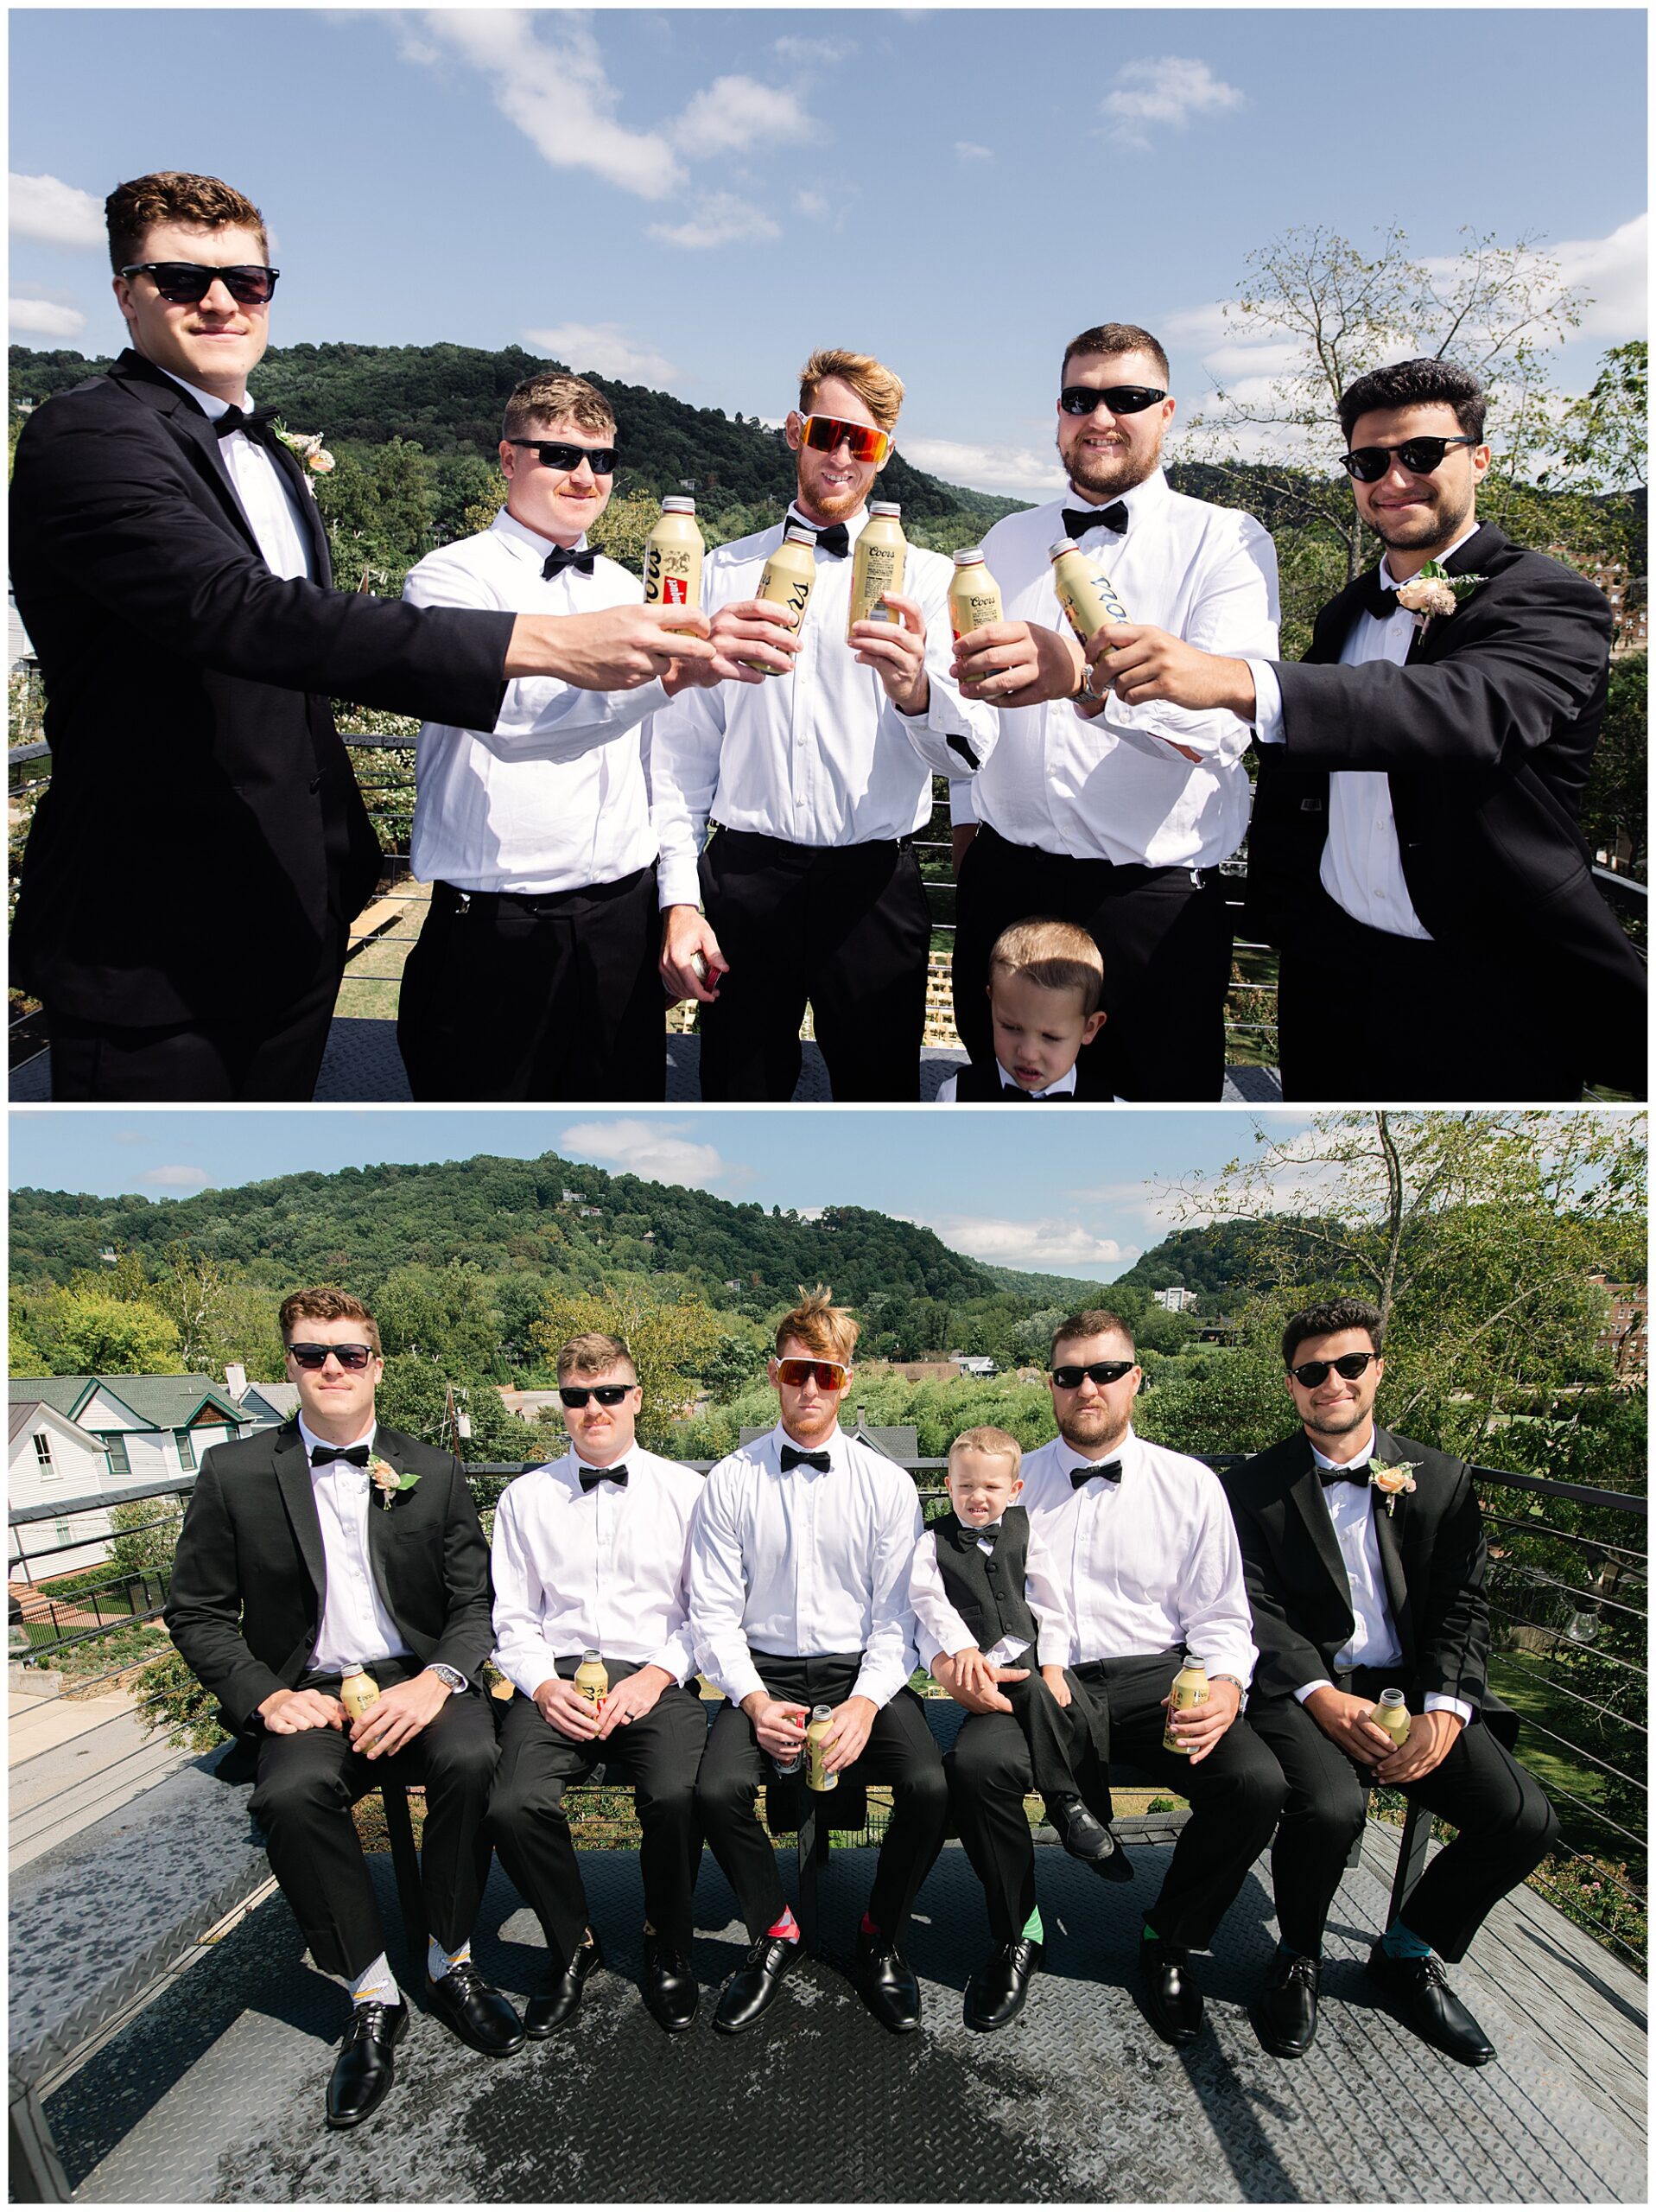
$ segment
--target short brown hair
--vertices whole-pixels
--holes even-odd
[[[813,410],[822,383],[833,377],[848,384],[868,409],[877,425],[889,435],[895,428],[905,390],[901,378],[871,355],[843,349],[831,348],[815,350],[800,372],[798,410],[808,414]]]
[[[831,1288],[820,1285],[809,1294],[800,1286],[800,1303],[777,1322],[774,1341],[776,1356],[781,1357],[784,1344],[791,1338],[805,1345],[811,1354],[850,1366],[860,1334],[860,1325],[847,1310],[833,1306]]]
[[[638,1367],[624,1338],[596,1332],[578,1333],[565,1343],[556,1354],[555,1372],[561,1384],[570,1376],[599,1374],[621,1363],[631,1368],[636,1382]]]
[[[1095,1014],[1101,1001],[1104,976],[1102,956],[1094,938],[1080,926],[1053,918],[1034,918],[1019,922],[1003,931],[994,943],[989,959],[989,979],[992,990],[997,971],[1024,976],[1041,988],[1080,992],[1084,1016]]]
[[[329,1321],[351,1320],[360,1323],[365,1338],[377,1357],[382,1353],[378,1325],[364,1304],[353,1295],[329,1287],[314,1287],[292,1293],[281,1305],[278,1318],[284,1344],[292,1341],[294,1325],[301,1319]]]
[[[1159,341],[1145,328],[1129,323],[1110,322],[1091,327],[1073,338],[1065,351],[1061,375],[1067,375],[1069,361],[1078,354],[1120,355],[1141,350],[1157,362],[1164,385],[1170,381],[1169,360]]]
[[[1008,1459],[1014,1479],[1020,1476],[1022,1449],[1017,1440],[1007,1431],[994,1426],[982,1426],[968,1430],[956,1437],[949,1447],[948,1457],[949,1471],[953,1471],[956,1452],[969,1451],[988,1457]]]
[[[189,173],[162,172],[151,174],[118,185],[106,198],[105,209],[111,264],[116,274],[138,259],[143,240],[150,229],[163,224],[184,224],[214,229],[239,226],[257,233],[262,253],[270,253],[263,213],[244,195],[217,178]]]
[[[525,435],[537,421],[548,425],[566,418],[593,434],[614,435],[616,425],[612,410],[602,393],[585,379],[561,372],[538,372],[521,381],[506,398],[502,435],[507,439]]]
[[[1050,1355],[1050,1363],[1055,1361],[1057,1349],[1061,1344],[1102,1335],[1117,1335],[1125,1340],[1130,1350],[1136,1351],[1131,1329],[1117,1314],[1106,1309],[1084,1309],[1068,1317],[1058,1324],[1053,1333]]]

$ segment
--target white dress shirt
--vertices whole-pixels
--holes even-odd
[[[1041,1663],[1074,1664],[1184,1648],[1209,1670],[1234,1675],[1247,1688],[1257,1657],[1238,1537],[1225,1493],[1216,1476],[1196,1459],[1146,1442],[1129,1430],[1117,1453],[1123,1469],[1119,1484],[1096,1479],[1074,1489],[1069,1472],[1087,1458],[1059,1438],[1024,1457],[1024,1498],[1033,1528],[1039,1524],[1051,1592],[1031,1567],[1031,1599],[1069,1616],[1069,1649],[1050,1649],[1045,1625],[1039,1643]]]
[[[325,1569],[324,1608],[309,1666],[318,1673],[342,1674],[346,1667],[403,1655],[409,1649],[382,1599],[372,1573],[368,1548],[368,1513],[381,1509],[367,1467],[337,1459],[308,1470],[322,1537]],[[310,1431],[301,1415],[298,1429],[308,1462],[314,1447],[333,1448]],[[350,1446],[366,1445],[371,1456],[378,1424],[371,1420],[362,1434],[350,1440]]]
[[[1127,707],[1112,696],[1101,716],[1085,720],[1068,701],[1000,711],[1000,741],[971,794],[977,817],[1014,843],[1054,854],[1126,864],[1212,868],[1238,849],[1247,828],[1251,797],[1245,764],[1250,727],[1224,710],[1190,711],[1160,701]],[[1129,518],[1125,535],[1095,525],[1077,542],[1108,574],[1132,621],[1152,624],[1212,653],[1274,655],[1278,619],[1277,563],[1270,536],[1251,516],[1174,493],[1159,470],[1122,496]],[[985,563],[1000,588],[1006,618],[1069,632],[1055,590],[1048,548],[1063,532],[1062,509],[1082,504],[1073,492],[1063,499],[1002,518],[984,539]],[[1194,764],[1174,751],[1167,738],[1201,754]]]
[[[1360,1667],[1383,1669],[1400,1664],[1404,1652],[1392,1615],[1380,1558],[1375,1520],[1376,1499],[1373,1487],[1340,1481],[1323,1490],[1348,1580],[1355,1626],[1352,1638],[1335,1656],[1334,1665],[1342,1671]],[[1319,1472],[1372,1459],[1374,1440],[1372,1427],[1366,1444],[1336,1464],[1311,1446],[1312,1459]],[[1424,1710],[1448,1709],[1469,1724],[1473,1711],[1469,1702],[1439,1693],[1427,1693]],[[1293,1693],[1302,1704],[1316,1689],[1332,1686],[1325,1676],[1306,1684]]]
[[[1387,933],[1424,942],[1432,941],[1412,906],[1405,880],[1387,774],[1382,771],[1332,771],[1329,775],[1328,825],[1319,871],[1323,888],[1356,921]],[[1385,619],[1362,610],[1356,618],[1340,652],[1340,664],[1355,666],[1384,659],[1401,667],[1406,660],[1417,625],[1414,613],[1398,605]],[[1255,735],[1264,744],[1285,743],[1280,685],[1269,662],[1249,658],[1256,683]],[[1380,563],[1380,581],[1387,588],[1397,588],[1386,554]],[[1444,560],[1475,533],[1475,526],[1438,557]]]
[[[917,1651],[921,1662],[930,1669],[939,1656],[953,1657],[963,1650],[979,1649],[976,1640],[948,1596],[937,1561],[936,1530],[928,1529],[916,1547],[910,1569],[910,1597],[917,1629]],[[1036,1618],[1038,1631],[1044,1631],[1044,1610],[1036,1605],[1032,1591],[1050,1584],[1039,1535],[1031,1522],[1026,1560],[1025,1599]],[[1030,1647],[1025,1639],[1006,1635],[983,1654],[995,1666],[1012,1666]],[[990,1557],[995,1549],[986,1531],[980,1533],[978,1548]],[[1068,1643],[1061,1634],[1054,1642]]]
[[[907,548],[904,594],[920,605],[925,626],[929,701],[923,714],[905,716],[889,699],[874,669],[858,664],[846,639],[855,543],[867,519],[866,510],[847,522],[852,549],[844,559],[817,551],[813,587],[791,674],[747,685],[686,690],[653,719],[650,736],[651,790],[661,853],[660,904],[699,904],[698,862],[709,821],[816,849],[908,837],[926,823],[932,810],[931,774],[969,775],[990,755],[998,736],[993,709],[963,700],[948,674],[953,645],[946,601],[954,565],[942,555],[911,544]],[[780,525],[719,547],[707,556],[702,572],[702,605],[710,614],[729,601],[756,597],[765,563],[783,540]]]
[[[1072,1065],[1052,1084],[1024,1095],[1033,1101],[1071,1096],[1075,1092],[1077,1078],[1075,1065]],[[935,1103],[957,1103],[958,1070],[944,1079],[935,1096]],[[1000,1076],[1002,1090],[1016,1090],[1019,1088],[997,1058],[996,1065]]]
[[[416,878],[473,892],[549,895],[618,880],[651,863],[657,849],[650,821],[645,740],[640,726],[666,699],[658,679],[632,690],[591,692],[551,677],[509,681],[497,721],[487,733],[425,721],[417,738],[417,791],[409,859]],[[541,570],[553,543],[502,509],[489,529],[425,556],[407,575],[403,596],[411,603],[564,616],[642,602],[642,582],[600,553],[590,578],[568,567],[548,580]]]
[[[788,1439],[780,1426],[720,1462],[710,1472],[691,1535],[690,1623],[700,1670],[735,1704],[765,1687],[749,1649],[780,1656],[864,1654],[853,1693],[883,1708],[914,1671],[914,1622],[908,1599],[910,1563],[924,1522],[915,1484],[905,1470],[837,1429],[824,1446],[831,1462],[826,1472],[802,1465],[783,1475],[778,1455]]]
[[[237,498],[270,573],[281,578],[314,580],[307,532],[294,504],[294,496],[272,454],[237,429],[220,439],[218,443]],[[233,404],[162,370],[193,398],[215,423]],[[246,393],[239,404],[247,410]]]
[[[682,1684],[695,1668],[688,1619],[689,1529],[704,1486],[695,1472],[635,1446],[625,1453],[626,1485],[601,1481],[584,1492],[579,1480],[581,1461],[572,1448],[557,1460],[527,1471],[508,1484],[497,1504],[492,1546],[496,1664],[527,1697],[557,1671],[556,1662],[593,1649],[610,1658],[661,1667]]]

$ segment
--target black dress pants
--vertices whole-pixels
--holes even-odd
[[[1085,1665],[1075,1670],[1093,1695],[1107,1705],[1111,1749],[1122,1761],[1147,1770],[1190,1802],[1191,1816],[1182,1830],[1159,1894],[1145,1917],[1169,1943],[1200,1948],[1207,1946],[1276,1823],[1286,1787],[1276,1759],[1240,1717],[1207,1758],[1196,1764],[1161,1745],[1166,1715],[1161,1705],[1183,1656],[1175,1650]],[[1036,1907],[1035,1852],[1023,1803],[1034,1782],[1028,1748],[1013,1717],[992,1713],[969,1716],[961,1728],[949,1761],[952,1799],[963,1846],[984,1887],[993,1941],[999,1945],[1018,1938]]]
[[[646,1918],[682,1958],[688,1960],[693,1933],[692,1896],[701,1857],[701,1835],[695,1819],[695,1785],[709,1731],[701,1699],[692,1689],[669,1685],[653,1707],[601,1741],[572,1739],[546,1720],[532,1700],[519,1694],[506,1709],[501,1732],[500,1761],[488,1808],[488,1828],[500,1861],[518,1891],[539,1916],[555,1972],[568,1967],[589,1922],[586,1893],[562,1801],[567,1787],[586,1781],[601,1762],[606,1783],[631,1782],[642,1830],[641,1866]],[[606,1660],[612,1687],[637,1670],[635,1663]],[[572,1676],[578,1662],[571,1659],[558,1669]]]
[[[809,1001],[835,1101],[914,1102],[918,1098],[930,921],[917,862],[907,839],[815,849],[755,833],[719,829],[701,857],[703,909],[731,969],[700,1018],[701,1096],[704,1100],[790,1100],[803,1064],[798,1030]]]
[[[1001,1691],[1013,1707],[1013,1716],[1029,1749],[1034,1789],[1047,1800],[1086,1795],[1089,1778],[1094,1789],[1098,1787],[1097,1770],[1105,1764],[1099,1737],[1107,1738],[1107,1723],[1094,1726],[1085,1688],[1071,1680],[1071,1704],[1061,1707],[1033,1662],[1033,1654],[1025,1655],[1031,1669],[1025,1681],[1002,1683]],[[1094,1750],[1101,1751],[1098,1759],[1089,1759]],[[1089,1760],[1094,1773],[1088,1777]]]
[[[1232,925],[1219,874],[1075,858],[1017,845],[984,824],[971,842],[960,872],[953,975],[955,1021],[962,1043],[975,1065],[988,1066],[994,1058],[987,978],[995,938],[1012,924],[1037,916],[1061,918],[1088,930],[1103,957],[1105,1027],[1077,1062],[1078,1095],[1091,1099],[1124,1098],[1142,1103],[1214,1101],[1221,1096],[1225,1070],[1224,1007],[1232,957]]]
[[[428,1929],[443,1948],[453,1953],[472,1935],[492,1855],[483,1823],[498,1750],[488,1699],[469,1689],[454,1694],[406,1750],[389,1759],[371,1760],[350,1749],[348,1731],[320,1728],[290,1735],[265,1734],[259,1743],[256,1785],[249,1808],[265,1833],[270,1865],[320,1971],[349,1978],[363,1971],[385,1948],[385,1937],[351,1810],[356,1802],[385,1778],[426,1785],[426,1816],[420,1856],[422,1886]],[[383,1688],[418,1671],[419,1667],[376,1662],[370,1670]],[[337,1694],[338,1677],[308,1678],[305,1685]]]
[[[947,1825],[948,1790],[942,1764],[918,1699],[905,1686],[876,1714],[863,1755],[844,1774],[846,1778],[893,1786],[893,1816],[879,1849],[867,1910],[877,1929],[893,1943],[901,1941],[916,1894],[942,1847]],[[715,1718],[696,1786],[696,1808],[707,1843],[735,1893],[751,1938],[756,1940],[779,1920],[786,1904],[772,1843],[757,1813],[757,1791],[774,1770],[758,1742],[752,1722],[739,1707],[726,1704]],[[860,1655],[789,1659],[756,1651],[752,1656],[768,1694],[793,1703],[839,1705],[851,1694],[861,1662]],[[832,1795],[822,1800],[831,1817]]]
[[[479,1100],[650,1102],[665,1098],[665,996],[658,969],[660,925],[654,864],[616,881],[545,896],[467,893],[435,883],[427,918],[404,968],[397,1039],[417,1101]]]
[[[44,1017],[51,1049],[52,1096],[54,1102],[311,1102],[322,1061],[342,972],[343,945],[311,989],[284,1009],[255,1008],[241,1019],[135,1027],[84,1020],[47,1005]]]
[[[1491,1907],[1534,1869],[1558,1839],[1558,1820],[1539,1785],[1479,1719],[1473,1719],[1437,1768],[1415,1783],[1402,1785],[1405,1796],[1457,1827],[1458,1833],[1431,1860],[1403,1910],[1407,1927],[1450,1962],[1462,1959]],[[1277,1756],[1289,1788],[1272,1852],[1273,1884],[1281,1940],[1298,1952],[1317,1957],[1350,1843],[1361,1829],[1366,1812],[1362,1772],[1323,1732],[1303,1706],[1290,1698],[1256,1701],[1248,1716],[1255,1731]],[[1389,1678],[1382,1673],[1360,1669],[1348,1683],[1353,1694],[1377,1698]]]

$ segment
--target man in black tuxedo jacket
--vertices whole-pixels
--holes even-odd
[[[1255,2015],[1261,2042],[1280,2056],[1301,2055],[1315,2035],[1318,1963],[1324,1923],[1351,1842],[1362,1827],[1368,1782],[1399,1788],[1459,1831],[1432,1861],[1371,1954],[1368,1969],[1424,2039],[1465,2064],[1483,2064],[1495,2055],[1484,2032],[1448,1988],[1440,1959],[1460,1961],[1492,1906],[1532,1871],[1558,1839],[1558,1821],[1535,1780],[1510,1756],[1518,1719],[1487,1687],[1489,1620],[1481,1510],[1465,1463],[1376,1427],[1372,1411],[1384,1367],[1378,1309],[1346,1297],[1296,1313],[1283,1332],[1287,1385],[1303,1423],[1301,1433],[1254,1457],[1228,1479],[1259,1652],[1247,1718],[1275,1753],[1290,1785],[1272,1853],[1280,1942]],[[1401,1749],[1367,1718],[1386,1687],[1405,1692],[1410,1726]]]
[[[164,173],[121,185],[106,202],[116,296],[131,340],[113,367],[36,409],[20,437],[14,474],[10,556],[16,602],[42,666],[53,768],[24,855],[12,976],[44,1001],[57,1099],[309,1098],[320,1065],[352,921],[378,878],[380,852],[332,716],[330,697],[488,730],[511,676],[555,675],[582,689],[626,689],[715,657],[703,638],[663,637],[663,610],[631,606],[562,618],[413,607],[332,590],[326,537],[301,464],[258,415],[246,418],[246,377],[264,354],[275,279],[259,210],[218,179]],[[674,623],[706,632],[701,617],[676,609]]]
[[[384,1954],[382,1926],[351,1808],[382,1777],[425,1783],[427,1810],[421,1858],[431,2007],[460,2038],[492,2056],[521,2049],[524,2032],[510,2003],[479,1978],[469,1943],[491,1858],[483,1823],[498,1755],[492,1712],[478,1679],[493,1643],[487,1547],[458,1459],[376,1423],[374,1396],[382,1366],[376,1325],[358,1300],[332,1289],[310,1289],[289,1296],[279,1316],[301,1408],[296,1421],[207,1452],[184,1520],[164,1618],[181,1654],[220,1705],[220,1720],[240,1738],[225,1763],[231,1774],[257,1770],[251,1809],[266,1831],[270,1862],[319,1969],[347,1983],[354,2007],[327,2092],[328,2124],[348,2128],[368,2117],[391,2086],[394,2047],[409,2028],[408,2011]],[[361,1664],[380,1687],[378,1700],[353,1725],[339,1699],[342,1675]]]
[[[1351,1069],[1329,1060],[1326,1008],[1336,1003],[1361,1007],[1365,1095],[1431,1101],[1575,1101],[1587,1078],[1645,1093],[1646,993],[1643,964],[1595,887],[1577,818],[1605,711],[1612,616],[1604,594],[1577,573],[1477,522],[1476,492],[1489,466],[1482,386],[1450,362],[1417,359],[1364,375],[1342,397],[1340,416],[1358,514],[1383,541],[1385,558],[1322,609],[1305,664],[1219,658],[1138,626],[1107,630],[1094,658],[1124,698],[1227,707],[1253,720],[1260,766],[1249,845],[1249,901],[1255,927],[1282,947],[1278,1020],[1284,1096],[1296,1100],[1349,1096]],[[1414,610],[1428,563],[1442,565],[1441,611]]]

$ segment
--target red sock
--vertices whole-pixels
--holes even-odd
[[[877,1936],[881,1932],[868,1912],[865,1911],[860,1923],[860,1933],[870,1936]]]
[[[778,1922],[766,1931],[767,1936],[796,1942],[800,1940],[801,1932],[790,1909],[784,1907],[784,1912]]]

